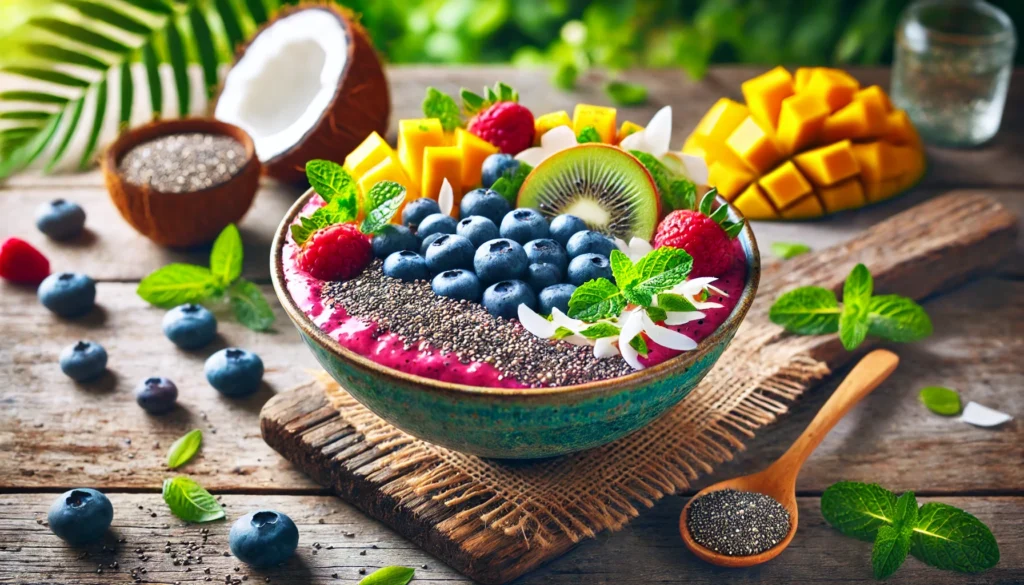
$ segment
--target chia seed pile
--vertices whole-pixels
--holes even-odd
[[[382,274],[381,261],[377,260],[358,276],[348,281],[326,283],[322,293],[326,306],[342,306],[350,316],[377,323],[379,332],[392,332],[405,338],[406,350],[425,343],[456,354],[462,363],[479,362],[491,364],[501,372],[527,386],[535,387],[572,385],[616,377],[630,373],[633,369],[622,359],[597,359],[590,347],[539,338],[525,330],[518,321],[491,316],[481,304],[462,300],[456,300],[434,294],[428,281],[404,282]]]
[[[687,528],[695,541],[708,549],[727,556],[750,556],[769,550],[783,540],[789,531],[791,521],[788,511],[775,499],[764,494],[728,489],[709,493],[696,499],[691,503],[687,517]]]
[[[147,185],[159,191],[173,193],[185,193],[198,191],[225,183],[237,174],[246,161],[245,149],[239,142],[228,136],[201,133],[184,133],[164,136],[135,146],[126,153],[119,162],[119,172],[129,183],[142,186]]]

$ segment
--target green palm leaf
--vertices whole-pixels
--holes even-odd
[[[246,32],[264,23],[279,7],[279,0],[122,0],[116,4],[98,0],[39,0],[47,6],[9,34],[18,56],[2,64],[0,70],[25,79],[25,87],[13,87],[0,92],[0,102],[7,104],[0,115],[0,181],[23,169],[45,154],[43,168],[49,173],[67,156],[74,137],[85,132],[85,147],[77,161],[83,169],[94,162],[106,128],[113,128],[114,122],[107,123],[107,104],[114,101],[110,117],[117,117],[117,129],[124,130],[132,121],[136,97],[148,100],[154,119],[160,116],[169,91],[176,97],[178,115],[189,115],[192,105],[190,65],[199,64],[206,96],[212,99],[219,81],[218,71],[232,56],[233,49],[245,40]],[[164,87],[159,67],[170,66],[173,87]],[[140,65],[145,75],[132,77],[132,64]]]

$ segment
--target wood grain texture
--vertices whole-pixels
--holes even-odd
[[[103,585],[130,582],[133,568],[144,582],[193,584],[224,583],[225,575],[248,583],[295,584],[354,584],[361,578],[360,569],[370,572],[382,566],[401,565],[416,568],[415,583],[431,585],[472,583],[377,522],[367,520],[359,511],[330,496],[224,495],[227,520],[200,525],[186,525],[170,515],[158,494],[108,493],[115,508],[114,523],[105,543],[77,549],[69,547],[40,524],[56,494],[2,494],[0,502],[0,583],[27,584]],[[792,545],[776,560],[760,567],[728,570],[704,564],[686,550],[676,532],[676,521],[686,498],[671,497],[633,523],[627,531],[585,543],[571,554],[524,578],[518,584],[575,585],[579,583],[641,585],[684,582],[695,585],[719,585],[724,582],[811,585],[871,582],[870,544],[843,537],[829,528],[820,515],[818,497],[799,498],[800,526]],[[998,566],[977,576],[940,571],[910,558],[891,581],[903,585],[1011,585],[1024,581],[1024,524],[1018,521],[1024,514],[1024,497],[946,497],[938,500],[967,510],[991,527],[1002,552]],[[290,516],[300,529],[298,554],[281,567],[258,571],[222,554],[227,550],[227,533],[234,519],[257,508],[277,510]],[[188,566],[174,562],[188,560],[189,545],[183,543],[194,542],[198,545]],[[202,530],[210,530],[204,544]],[[148,560],[139,560],[138,548]],[[920,498],[922,504],[936,498]]]

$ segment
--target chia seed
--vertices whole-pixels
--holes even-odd
[[[201,190],[225,183],[238,173],[246,161],[245,149],[239,142],[229,136],[199,133],[184,133],[164,136],[136,145],[123,156],[118,165],[120,174],[131,184],[150,187],[159,191],[171,193],[187,193]]]
[[[359,275],[349,281],[325,283],[322,294],[326,306],[342,306],[350,316],[378,324],[377,333],[391,332],[403,338],[406,349],[432,347],[454,354],[460,363],[480,362],[491,364],[505,377],[510,377],[529,387],[551,387],[573,385],[621,376],[632,372],[631,367],[622,359],[601,359],[594,356],[592,347],[535,337],[517,321],[492,316],[481,304],[435,295],[428,281],[406,282],[383,275],[381,261],[377,260]]]
[[[695,541],[710,550],[728,556],[749,556],[767,551],[782,541],[790,531],[791,521],[788,511],[775,498],[759,493],[727,489],[708,493],[692,501],[687,516],[687,528]]]

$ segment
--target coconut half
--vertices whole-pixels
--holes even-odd
[[[239,52],[224,81],[214,108],[214,117],[242,128],[251,136],[266,174],[286,182],[305,182],[304,168],[308,160],[319,158],[340,162],[373,131],[386,134],[390,112],[390,102],[387,81],[378,58],[364,29],[343,9],[327,5],[309,5],[285,9],[263,27]]]

